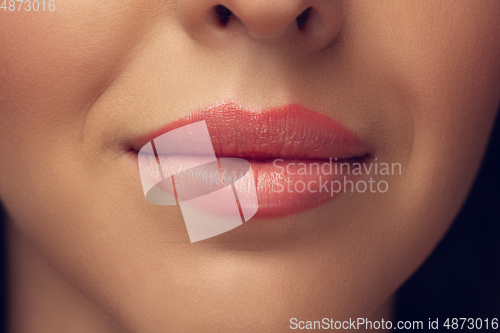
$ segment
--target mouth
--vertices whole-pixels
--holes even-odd
[[[309,209],[339,197],[342,193],[353,192],[345,188],[362,175],[360,172],[353,172],[353,165],[367,163],[373,156],[373,148],[351,131],[329,117],[299,105],[291,104],[276,108],[261,110],[252,110],[233,103],[222,103],[190,114],[151,132],[130,140],[129,149],[134,162],[139,166],[138,155],[148,143],[153,143],[164,134],[188,125],[203,121],[206,125],[213,150],[218,167],[216,172],[220,171],[221,162],[238,159],[248,161],[251,167],[250,181],[254,183],[257,200],[255,217],[271,218],[293,214]],[[173,169],[186,164],[186,156],[199,154],[189,143],[179,142],[166,154],[156,150],[149,156],[152,163],[162,165],[155,175],[145,176],[158,181],[166,175],[174,175]],[[188,183],[206,189],[213,188],[214,177],[207,176],[207,166],[204,172],[206,177],[200,177],[199,170],[187,177],[199,179]],[[241,213],[249,209],[241,199],[238,204]],[[175,184],[173,190],[160,186],[160,190],[176,195]],[[200,133],[186,133],[194,142],[198,142],[196,137]],[[169,167],[160,162],[170,154]]]

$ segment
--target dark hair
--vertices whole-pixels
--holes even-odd
[[[484,160],[477,179],[460,213],[448,233],[425,263],[399,290],[395,316],[395,320],[422,320],[425,325],[419,332],[426,332],[429,318],[434,320],[438,317],[441,323],[448,318],[498,318],[500,314],[500,246],[497,245],[500,237],[500,172],[500,117],[497,118]],[[6,332],[8,311],[7,302],[7,257],[5,233],[5,211],[0,203],[0,310],[0,332]],[[486,332],[486,328],[480,330]]]
[[[399,289],[396,320],[421,320],[425,323],[423,332],[427,331],[427,321],[439,318],[440,324],[448,318],[475,318],[487,319],[500,318],[500,203],[500,118],[498,115],[479,174],[464,205],[449,231],[433,253],[419,270]],[[480,331],[488,331],[483,327]]]

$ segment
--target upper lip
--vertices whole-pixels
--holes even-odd
[[[343,159],[364,157],[371,155],[372,147],[354,133],[330,118],[317,112],[296,104],[290,104],[280,107],[258,111],[252,110],[231,102],[225,102],[190,114],[153,131],[135,138],[131,142],[131,149],[137,152],[148,142],[161,135],[175,129],[205,119],[216,156],[223,157],[234,157],[262,161],[274,159]]]

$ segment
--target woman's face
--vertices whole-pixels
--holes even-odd
[[[13,223],[36,247],[58,272],[122,325],[135,332],[196,331],[287,331],[290,319],[311,320],[366,317],[375,312],[418,267],[442,237],[462,205],[479,166],[500,98],[500,3],[496,0],[457,2],[452,0],[434,1],[247,0],[91,1],[69,0],[55,3],[55,11],[0,11],[0,197]],[[366,152],[371,163],[401,164],[401,172],[371,175],[374,181],[388,183],[388,191],[349,192],[321,204],[289,214],[253,218],[237,229],[191,244],[179,206],[156,206],[145,201],[133,141],[195,111],[229,101],[250,112],[296,104],[326,115],[356,135],[370,150]],[[215,8],[220,3],[232,12],[226,25],[219,22]],[[310,6],[309,14],[299,30],[296,18]],[[369,180],[366,172],[359,179]]]

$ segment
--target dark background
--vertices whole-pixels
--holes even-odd
[[[448,233],[425,263],[401,288],[398,297],[398,305],[396,315],[396,320],[423,320],[426,327],[429,319],[439,318],[440,323],[449,318],[480,318],[485,319],[500,318],[500,118],[498,116],[481,169],[465,204]],[[485,328],[468,332],[487,332]],[[446,330],[456,332],[461,330]],[[495,331],[500,332],[500,327]]]
[[[460,332],[460,330],[447,330],[441,325],[446,318],[472,318],[491,319],[500,317],[500,181],[500,116],[496,122],[485,158],[476,181],[465,204],[453,225],[445,237],[425,263],[399,290],[395,320],[422,320],[426,329],[429,319],[439,318],[441,329],[432,331],[447,331]],[[3,218],[4,212],[0,204],[0,268],[0,332],[6,332],[7,304],[7,293],[6,248]],[[486,328],[479,331],[486,332]],[[418,332],[427,332],[425,329]],[[472,330],[468,332],[479,332]]]

